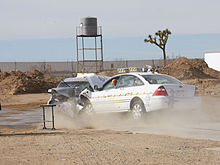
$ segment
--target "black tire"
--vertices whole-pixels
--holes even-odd
[[[133,119],[137,120],[143,118],[143,117],[146,112],[146,110],[142,101],[138,99],[136,100],[134,100],[131,105],[131,115]]]

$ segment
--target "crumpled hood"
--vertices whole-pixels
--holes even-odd
[[[93,75],[91,76],[87,76],[87,80],[88,80],[90,84],[94,91],[94,86],[97,85],[98,87],[102,87],[102,86],[110,77],[105,76]]]
[[[52,94],[57,94],[62,95],[68,97],[78,97],[80,93],[83,89],[78,88],[80,87],[73,88],[75,87],[60,87],[58,88],[52,88]],[[102,85],[111,77],[104,76],[94,75],[90,75],[92,76],[87,76],[81,79],[77,78],[75,80],[78,81],[80,80],[87,81],[91,84],[90,85],[93,89],[94,91],[94,86],[97,85],[98,87],[102,87]],[[75,79],[71,80],[73,81],[73,80]]]

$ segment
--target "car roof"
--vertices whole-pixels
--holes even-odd
[[[113,76],[115,77],[123,75],[162,75],[162,74],[150,72],[131,72],[127,73],[123,73]]]
[[[130,74],[137,75],[154,75],[159,73],[147,72],[133,72]]]
[[[152,72],[131,72],[127,73],[123,73],[113,76],[113,78],[118,76],[127,75],[133,75],[137,76],[148,75],[155,75],[164,76],[162,75],[167,76],[172,77],[172,76],[165,74],[163,74],[155,72],[154,73]],[[177,79],[175,77],[172,78]],[[176,79],[179,81],[181,80]]]

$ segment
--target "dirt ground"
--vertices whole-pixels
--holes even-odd
[[[14,129],[1,126],[0,129],[0,151],[1,155],[0,160],[0,164],[80,164],[133,164],[150,164],[154,165],[161,164],[205,164],[220,164],[220,151],[206,149],[220,147],[220,141],[206,140],[200,140],[188,138],[183,138],[161,135],[141,133],[136,133],[125,131],[117,131],[106,129],[99,130],[87,127],[76,129],[58,129],[53,131],[49,129],[43,131],[42,126],[36,125],[32,128]],[[0,98],[2,102],[7,108],[24,110],[38,108],[40,104],[45,104],[49,96],[48,94],[27,94],[21,95],[5,96],[5,99]]]
[[[55,131],[47,130],[45,131],[37,129],[33,129],[31,130],[26,130],[12,131],[5,133],[1,132],[0,137],[0,150],[1,154],[0,161],[1,164],[75,164],[79,165],[92,164],[141,164],[150,164],[154,165],[165,164],[184,164],[202,164],[206,165],[210,164],[214,165],[220,164],[220,152],[206,149],[220,146],[220,142],[218,141],[203,140],[187,139],[174,137],[149,134],[134,134],[130,132],[125,132],[109,130],[93,130],[89,129],[75,130],[64,130],[64,129]]]

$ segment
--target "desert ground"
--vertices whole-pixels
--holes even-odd
[[[192,66],[187,59],[181,59],[175,63],[186,70],[178,69],[174,62],[162,71],[168,74],[172,74],[186,83],[197,85],[201,91],[202,97],[202,104],[201,108],[193,112],[188,111],[184,113],[175,112],[153,113],[146,117],[146,121],[132,121],[124,116],[97,116],[92,119],[82,117],[73,121],[69,116],[55,114],[55,124],[56,130],[50,130],[51,126],[49,122],[48,129],[43,129],[42,122],[38,123],[32,123],[17,127],[16,125],[1,125],[4,122],[13,122],[14,120],[6,118],[12,115],[21,115],[25,112],[37,111],[42,112],[40,108],[40,104],[46,104],[50,96],[45,91],[61,79],[53,79],[36,71],[32,73],[2,73],[0,77],[0,102],[3,108],[0,112],[0,164],[80,164],[84,165],[97,164],[150,164],[154,165],[165,164],[173,164],[184,165],[188,164],[215,165],[220,164],[220,131],[219,129],[220,117],[219,105],[220,107],[219,72],[208,69],[205,64],[193,61]],[[179,74],[174,74],[171,68],[175,68]],[[196,68],[191,67],[196,65]]]

